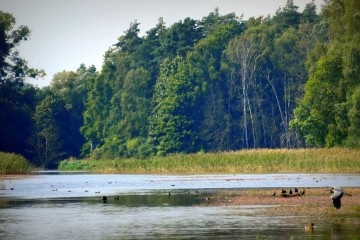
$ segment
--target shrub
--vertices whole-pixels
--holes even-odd
[[[23,156],[13,153],[8,153],[0,152],[0,174],[21,174],[28,173],[32,170],[32,166],[30,164]]]

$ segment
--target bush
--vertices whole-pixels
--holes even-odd
[[[21,174],[28,173],[32,170],[32,166],[30,164],[23,156],[13,153],[8,153],[0,152],[0,174]]]

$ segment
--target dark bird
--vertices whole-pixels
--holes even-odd
[[[291,194],[292,196],[292,192],[293,193],[291,189],[289,191],[290,196]]]
[[[305,226],[305,231],[311,232],[314,231],[314,223],[311,223]]]
[[[303,191],[302,190],[300,194],[302,195],[305,195],[305,188]]]
[[[288,196],[287,191],[282,189],[281,194],[282,197],[288,197],[289,195]]]
[[[272,196],[276,196],[276,192],[273,192]]]
[[[333,187],[330,189],[330,193],[332,193],[331,198],[333,202],[333,204],[336,209],[340,209],[341,205],[341,199],[343,195],[346,195],[351,196],[351,195],[344,192],[343,188],[339,187]]]
[[[106,203],[107,202],[107,198],[108,197],[104,196],[102,198],[103,203]]]
[[[296,187],[294,190],[295,193],[298,193],[298,189]]]

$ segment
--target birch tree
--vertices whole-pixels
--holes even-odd
[[[227,56],[232,64],[233,72],[232,76],[236,78],[233,81],[234,86],[238,91],[239,97],[241,98],[242,118],[242,122],[244,141],[244,147],[249,148],[250,130],[252,137],[253,143],[253,147],[256,147],[255,122],[253,113],[254,111],[252,108],[250,102],[254,99],[250,99],[250,86],[255,79],[255,75],[257,64],[260,54],[256,47],[255,41],[252,36],[240,35],[242,36],[237,37],[231,41],[227,50]],[[249,130],[249,120],[252,127]],[[238,89],[239,86],[242,89]]]

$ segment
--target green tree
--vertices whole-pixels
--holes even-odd
[[[140,69],[130,70],[127,74],[124,84],[124,89],[122,93],[121,105],[123,114],[123,120],[121,126],[124,132],[124,136],[129,139],[136,137],[147,137],[147,120],[149,116],[150,106],[150,101],[152,93],[150,83],[151,80],[150,75],[144,68],[138,68]]]
[[[108,57],[105,61],[101,72],[94,78],[90,79],[89,84],[89,91],[86,103],[85,104],[86,109],[84,113],[84,123],[80,130],[88,143],[83,146],[82,155],[84,156],[88,155],[91,148],[103,143],[107,135],[106,133],[109,127],[109,123],[107,121],[110,109],[110,105],[111,99],[113,95],[112,89],[110,85],[114,75],[114,71],[115,67],[112,61],[112,58]]]
[[[155,86],[155,90],[153,98],[153,111],[150,120],[150,125],[149,134],[153,143],[156,147],[159,154],[179,152],[191,152],[195,151],[200,147],[197,145],[198,137],[196,134],[196,123],[194,119],[196,115],[197,95],[195,77],[189,70],[190,69],[186,62],[180,57],[176,57],[175,59],[166,61],[162,64],[159,78]]]
[[[55,75],[49,87],[42,89],[39,93],[41,99],[37,105],[33,118],[35,123],[33,135],[31,141],[36,158],[36,160],[39,165],[52,168],[57,166],[57,162],[63,158],[74,157],[79,157],[81,148],[85,141],[84,137],[80,134],[80,127],[84,124],[83,115],[85,108],[85,102],[88,91],[88,80],[95,77],[96,71],[94,66],[87,68],[82,64],[76,72],[60,72]]]
[[[30,147],[27,142],[32,130],[32,115],[34,111],[36,103],[36,96],[37,89],[25,82],[26,77],[41,77],[46,74],[41,70],[29,68],[26,61],[21,58],[16,48],[22,41],[26,41],[30,34],[29,28],[25,26],[20,26],[14,30],[16,23],[15,18],[9,13],[0,11],[0,113],[0,137],[0,151],[21,153],[27,157],[31,157],[28,151]]]
[[[62,127],[64,126],[62,123],[63,119],[66,115],[64,107],[64,103],[59,97],[53,94],[49,88],[46,89],[42,90],[46,92],[43,100],[37,104],[36,111],[33,116],[35,123],[34,131],[36,131],[32,137],[30,141],[32,145],[35,156],[35,161],[36,165],[43,167],[50,168],[54,168],[57,166],[57,162],[61,160],[67,154],[62,151],[65,143],[61,136]]]
[[[316,12],[317,6],[316,8],[315,0],[313,0],[309,3],[307,3],[302,13],[301,14],[301,22],[306,23],[314,23],[318,21],[319,19],[319,17]]]
[[[358,18],[355,13],[360,12],[360,5],[356,2],[349,0],[333,0],[323,9],[324,15],[330,26],[329,36],[330,42],[325,45],[318,45],[317,51],[309,55],[309,61],[313,66],[309,68],[309,79],[305,87],[305,95],[299,108],[295,110],[295,118],[293,125],[301,134],[305,136],[308,144],[318,146],[337,146],[351,142],[352,146],[357,137],[353,127],[357,124],[353,117],[357,115],[356,99],[357,93],[356,89],[359,85],[359,78],[358,73],[359,69],[360,49],[356,42],[359,40]]]
[[[349,133],[348,137],[345,141],[346,146],[355,147],[359,148],[360,146],[360,87],[358,86],[351,97],[350,108],[348,114],[350,126],[349,127]]]
[[[202,37],[202,33],[196,21],[190,18],[185,18],[184,20],[179,22],[175,23],[169,28],[161,35],[160,40],[161,45],[159,50],[164,58],[162,59],[168,58],[172,58],[176,56],[180,56],[185,57],[186,53],[192,50],[197,41]]]
[[[298,6],[295,5],[293,0],[287,0],[286,4],[283,8],[278,10],[272,20],[273,22],[283,29],[289,27],[293,26],[297,26],[300,23],[301,15],[298,11]]]
[[[193,51],[187,55],[187,59],[193,72],[195,72],[199,95],[199,103],[197,107],[200,112],[198,117],[199,125],[199,134],[202,146],[205,150],[214,151],[234,149],[238,141],[233,126],[229,108],[229,102],[227,98],[227,85],[221,68],[223,53],[229,41],[243,30],[243,23],[234,20],[229,23],[219,24],[215,20],[213,27],[207,36],[199,41],[195,46]],[[220,17],[215,19],[222,21]],[[211,27],[206,25],[208,29]]]

